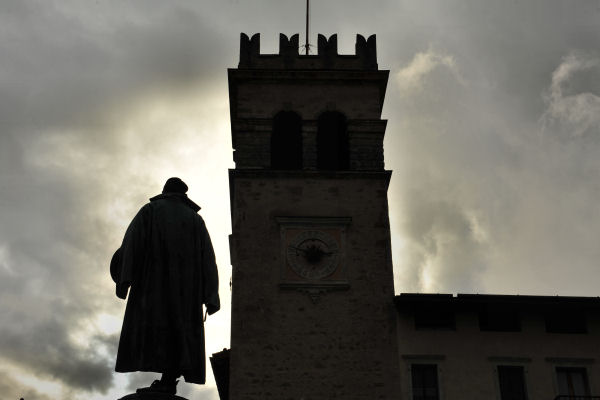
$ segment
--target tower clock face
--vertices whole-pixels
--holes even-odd
[[[294,272],[305,279],[316,280],[324,278],[332,274],[336,269],[338,262],[339,250],[339,246],[336,240],[332,236],[325,232],[317,230],[307,230],[296,235],[289,243],[287,249],[287,260]]]

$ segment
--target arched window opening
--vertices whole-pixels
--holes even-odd
[[[290,111],[282,111],[277,113],[273,120],[273,129],[271,139],[271,168],[287,170],[298,169],[302,169],[302,121],[300,117],[297,113]]]
[[[349,170],[349,142],[347,128],[347,122],[345,116],[339,112],[329,111],[320,115],[318,122],[317,145],[317,165],[318,169],[329,170]]]

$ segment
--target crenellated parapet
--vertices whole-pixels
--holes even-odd
[[[367,39],[359,33],[356,38],[355,55],[338,55],[337,35],[335,34],[327,38],[323,35],[318,34],[318,54],[303,55],[299,51],[299,35],[295,34],[288,38],[285,34],[280,33],[279,54],[260,54],[260,34],[256,33],[251,38],[241,32],[240,45],[240,54],[239,69],[258,69],[321,70],[378,70],[376,47],[376,35],[371,35]]]

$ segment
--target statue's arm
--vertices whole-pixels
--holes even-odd
[[[201,226],[202,250],[202,266],[203,288],[203,302],[206,306],[208,314],[211,315],[220,310],[220,300],[218,292],[218,273],[213,246],[208,232],[203,221],[202,222]]]
[[[118,297],[125,299],[129,288],[134,283],[138,270],[142,265],[144,261],[145,248],[147,241],[146,233],[148,232],[148,214],[150,211],[148,205],[141,208],[128,227],[125,234],[121,247],[121,268],[118,281],[116,283],[116,291]]]

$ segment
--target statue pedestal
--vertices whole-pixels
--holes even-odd
[[[118,400],[188,400],[184,398],[176,395],[148,392],[150,393],[145,393],[141,394],[135,393],[127,395]]]

